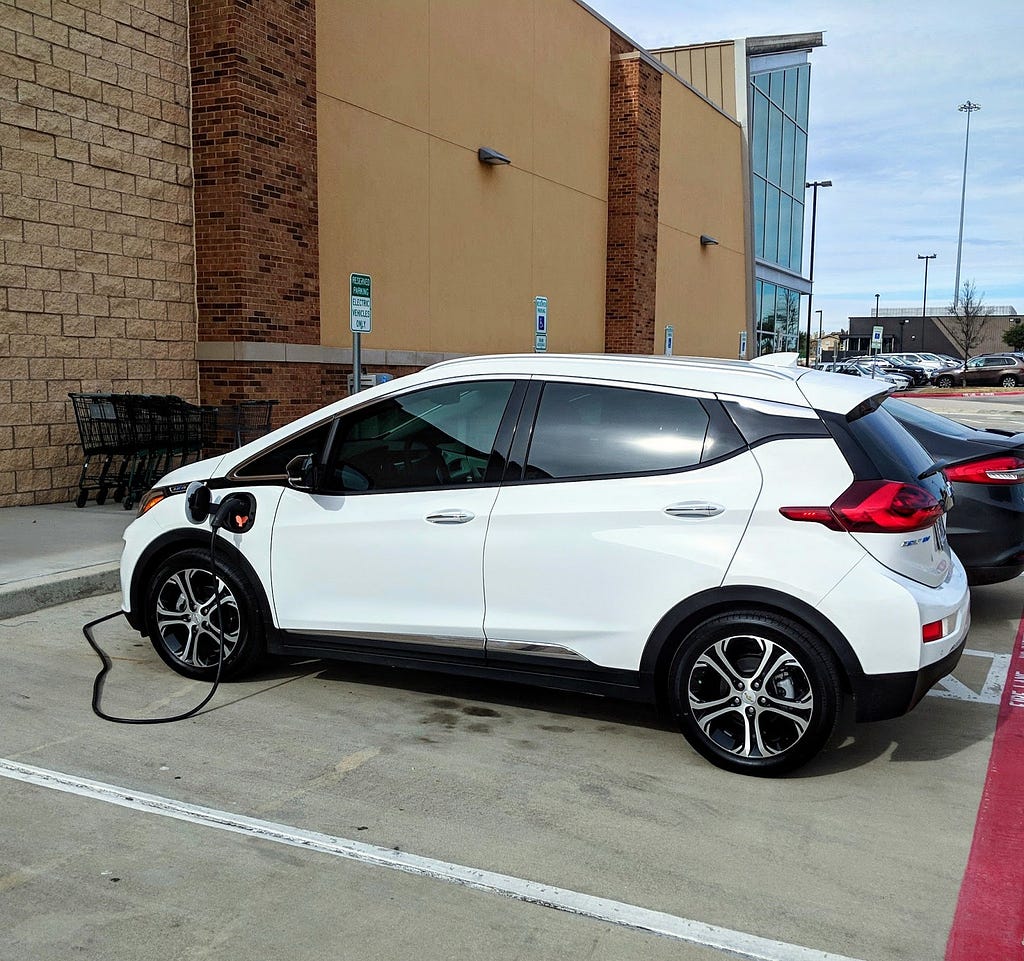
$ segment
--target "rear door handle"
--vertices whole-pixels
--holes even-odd
[[[475,514],[469,511],[458,509],[452,509],[428,514],[425,519],[429,522],[437,524],[461,524],[469,522],[475,518]]]
[[[696,518],[703,518],[716,516],[724,512],[724,506],[709,502],[689,501],[670,505],[665,508],[665,512],[673,517]]]

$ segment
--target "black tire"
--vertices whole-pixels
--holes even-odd
[[[1004,375],[1000,381],[1000,386],[1005,388],[1018,386],[1018,381],[1016,377],[1012,375]]]
[[[103,505],[107,498],[109,489],[106,487],[100,487],[97,492],[95,502],[98,505]]]
[[[266,656],[265,634],[257,594],[248,577],[235,561],[223,555],[217,557],[217,574],[222,587],[219,609],[216,603],[215,578],[208,550],[190,547],[163,561],[153,573],[145,590],[144,614],[147,631],[157,653],[176,672],[194,679],[211,680],[216,676],[221,624],[224,631],[225,651],[221,673],[222,680],[240,676],[256,668]]]
[[[84,508],[84,507],[88,501],[88,491],[83,489],[78,492],[74,503],[77,508]]]
[[[954,379],[950,376],[941,376],[936,379],[936,385],[941,388],[949,388],[954,386]]]
[[[668,676],[670,707],[684,735],[698,753],[726,771],[756,776],[772,776],[790,772],[813,758],[830,739],[839,717],[842,696],[840,681],[833,656],[820,639],[801,624],[779,615],[758,611],[741,611],[714,617],[692,630],[675,653]]]

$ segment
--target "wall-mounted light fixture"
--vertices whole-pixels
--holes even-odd
[[[718,245],[719,241],[711,236],[702,234],[700,237],[700,242],[701,246]]]
[[[511,163],[509,158],[492,148],[486,147],[480,147],[478,150],[478,158],[480,162],[489,165],[506,165]]]

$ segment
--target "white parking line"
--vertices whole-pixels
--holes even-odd
[[[755,961],[855,961],[843,956],[760,937],[566,889],[305,830],[137,792],[0,758],[0,776],[42,787],[97,800],[127,808],[244,835],[463,886],[661,936],[715,949]]]
[[[1000,703],[1012,654],[966,649],[963,655],[988,658],[992,661],[984,684],[980,692],[973,691],[951,674],[940,680],[935,687],[928,692],[929,696],[955,699],[969,702],[998,705]]]

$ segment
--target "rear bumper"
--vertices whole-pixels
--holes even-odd
[[[858,678],[851,678],[856,705],[856,721],[869,721],[889,719],[904,715],[914,707],[936,683],[955,669],[963,653],[966,642],[965,635],[958,645],[941,659],[924,666],[918,671],[903,672],[883,675],[862,675]]]

